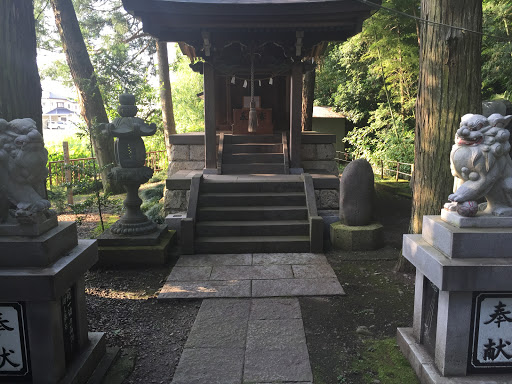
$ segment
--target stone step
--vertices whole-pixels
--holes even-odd
[[[199,207],[197,215],[197,221],[216,221],[220,220],[225,221],[249,221],[272,220],[308,220],[308,214],[307,207],[303,206],[254,206],[250,207],[244,206],[232,206],[230,207]]]
[[[253,174],[285,174],[284,163],[256,163],[252,164],[222,164],[222,174],[234,174],[238,175]]]
[[[281,193],[265,192],[261,192],[257,193],[202,193],[199,197],[199,206],[259,206],[263,205],[270,206],[294,206],[305,205],[306,201],[304,192],[285,192]]]
[[[228,138],[229,142],[233,144],[259,143],[281,143],[282,139],[281,134],[276,134],[272,135],[226,135],[225,138]]]
[[[244,153],[230,154],[224,153],[222,161],[223,165],[230,164],[242,164],[265,163],[278,163],[283,164],[284,158],[283,153]]]
[[[219,179],[215,180],[204,178],[201,186],[201,193],[230,193],[247,192],[251,193],[264,192],[304,192],[304,184],[300,177],[289,176],[268,177],[255,177],[242,179],[235,176],[226,176],[225,180]]]
[[[233,153],[231,154],[246,153],[282,153],[283,151],[282,144],[278,143],[243,143],[239,144],[234,144],[226,146],[225,150],[227,154]]]
[[[309,236],[309,222],[306,220],[281,220],[277,221],[211,221],[197,222],[196,229],[197,236],[204,237],[233,236]]]
[[[213,254],[211,253],[224,254],[249,253],[270,253],[293,252],[309,252],[310,246],[309,236],[242,236],[238,237],[199,237],[195,239],[194,248],[195,253],[200,254]]]

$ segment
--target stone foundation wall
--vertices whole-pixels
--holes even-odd
[[[167,174],[168,178],[180,170],[203,170],[205,163],[205,150],[203,144],[198,145],[194,144],[173,144],[171,148],[171,154],[170,163]]]
[[[335,189],[315,189],[315,193],[317,208],[319,210],[330,210],[339,208],[339,191]]]
[[[166,215],[173,213],[186,212],[188,208],[188,204],[190,195],[190,190],[170,190],[166,189],[164,196],[164,210]]]
[[[331,174],[338,175],[339,173],[337,161],[335,160],[336,154],[334,143],[307,143],[301,145],[301,164],[305,171],[324,170]]]

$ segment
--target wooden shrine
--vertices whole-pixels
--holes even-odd
[[[257,110],[258,122],[254,134],[262,134],[286,132],[288,137],[290,168],[300,169],[300,153],[302,106],[302,77],[305,72],[314,69],[314,59],[324,50],[326,41],[342,41],[359,32],[365,19],[370,16],[372,8],[363,2],[355,0],[186,0],[123,0],[125,9],[143,21],[144,31],[162,40],[178,42],[183,53],[189,57],[193,69],[204,74],[205,121],[205,170],[217,169],[216,134],[220,131],[242,134],[247,133],[248,109],[243,106],[244,97],[251,96],[251,88],[255,97],[259,97],[261,103]]]

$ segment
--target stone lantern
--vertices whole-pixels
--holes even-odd
[[[142,136],[150,136],[154,134],[157,128],[154,123],[148,125],[141,119],[135,116],[138,110],[134,95],[128,94],[122,94],[119,98],[120,104],[118,111],[121,117],[116,118],[113,123],[105,125],[107,133],[115,138],[115,154],[118,167],[113,168],[109,176],[113,180],[122,184],[127,192],[127,196],[124,202],[126,213],[109,229],[113,234],[134,236],[146,234],[157,230],[158,226],[139,210],[142,202],[138,195],[139,186],[145,183],[153,176],[153,170],[145,165],[146,153]]]
[[[99,252],[99,265],[135,265],[164,264],[168,258],[167,250],[173,235],[167,230],[166,224],[158,225],[148,218],[140,209],[142,201],[139,197],[138,192],[140,185],[147,182],[153,176],[153,170],[145,165],[146,152],[142,136],[150,136],[154,134],[157,128],[155,124],[147,124],[141,119],[135,116],[138,110],[135,104],[135,97],[130,94],[122,94],[119,98],[120,104],[118,111],[120,116],[111,123],[102,125],[102,132],[115,138],[115,153],[117,166],[112,169],[109,175],[111,179],[122,184],[127,192],[126,200],[124,200],[125,214],[98,238]]]

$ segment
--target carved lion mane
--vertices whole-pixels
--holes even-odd
[[[10,215],[19,218],[28,218],[40,212],[48,211],[50,204],[44,197],[44,186],[48,172],[46,167],[48,153],[44,146],[43,138],[36,128],[35,122],[30,119],[19,119],[8,122],[0,118],[0,222],[6,222]],[[12,205],[17,209],[11,209],[9,215],[9,209]]]
[[[512,216],[512,161],[509,155],[510,149],[509,138],[510,132],[503,128],[512,120],[512,116],[503,116],[499,114],[493,114],[487,118],[481,115],[467,114],[462,117],[460,127],[457,131],[450,156],[452,173],[455,178],[454,191],[448,198],[452,203],[446,203],[445,208],[455,211],[457,203],[461,204],[467,201],[476,201],[483,197],[487,199],[487,206],[484,213],[499,216]]]

